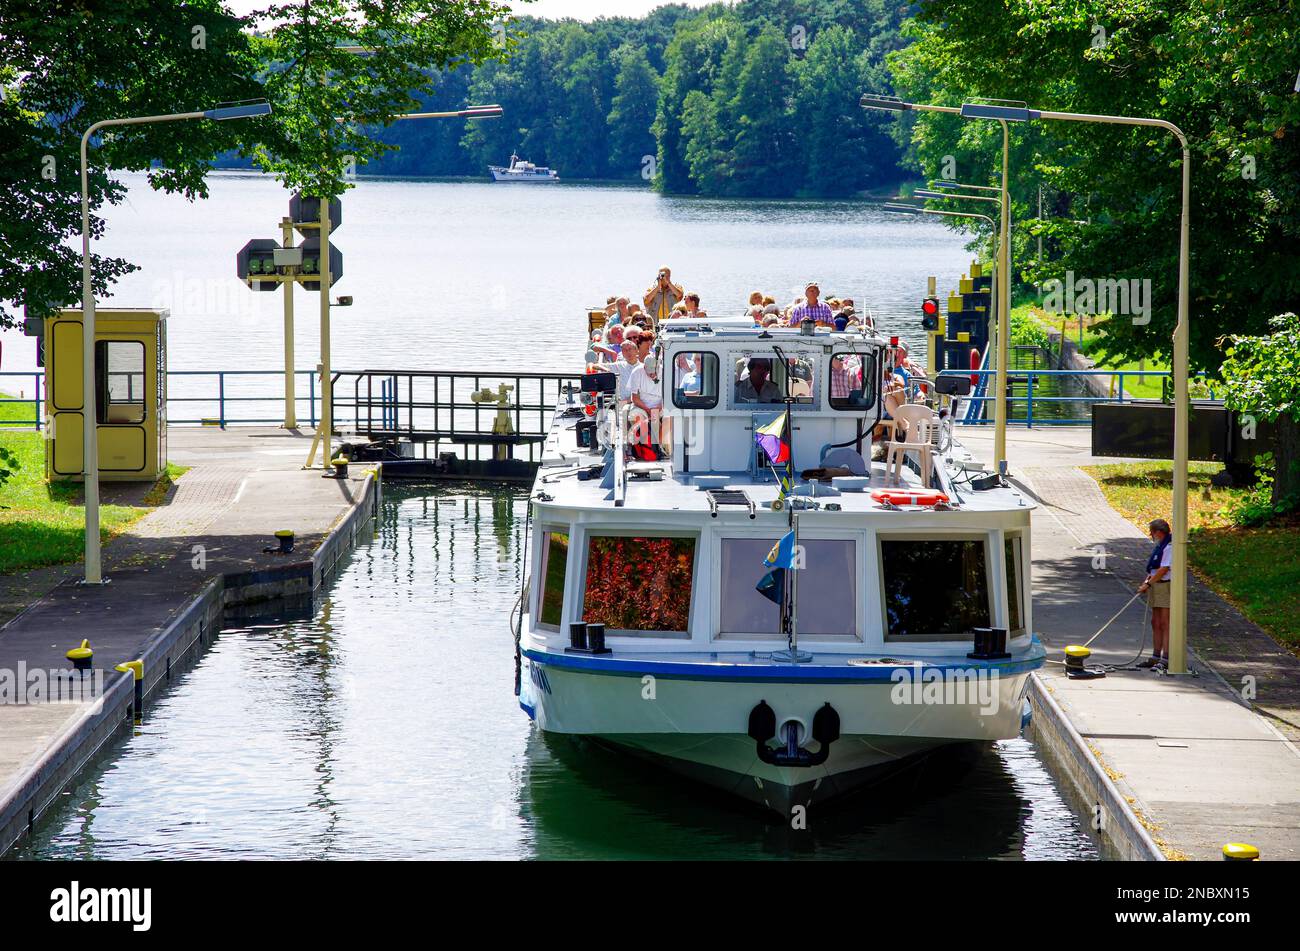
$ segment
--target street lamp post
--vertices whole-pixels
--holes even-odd
[[[1174,456],[1172,521],[1173,543],[1168,673],[1186,674],[1187,601],[1188,477],[1188,438],[1190,411],[1188,392],[1189,335],[1190,181],[1190,149],[1186,135],[1173,123],[1156,118],[1059,112],[996,104],[968,103],[959,108],[913,105],[894,98],[865,95],[860,102],[864,107],[901,111],[912,108],[959,114],[965,118],[993,119],[1005,123],[1011,121],[1047,120],[1160,128],[1176,137],[1182,149],[1177,312],[1177,321],[1172,340],[1174,389]]]
[[[227,120],[260,116],[271,113],[271,105],[263,100],[193,112],[102,120],[91,125],[82,136],[80,147],[81,175],[83,352],[82,378],[83,394],[83,480],[85,501],[84,584],[103,584],[100,538],[97,425],[98,421],[98,385],[95,373],[95,302],[92,285],[87,144],[91,136],[99,130],[108,127],[197,119]]]
[[[1016,107],[999,104],[965,104],[960,108],[906,102],[896,97],[865,94],[860,99],[860,107],[889,111],[923,111],[957,115],[966,118],[994,118],[1002,122],[1003,146],[1000,200],[1001,205],[999,247],[997,267],[1000,293],[996,299],[997,321],[997,354],[994,399],[994,460],[998,472],[1006,471],[1006,424],[1007,361],[1009,356],[1010,247],[1009,232],[1009,133],[1008,120],[1014,120],[1015,116],[999,114],[1003,111],[1015,111]]]

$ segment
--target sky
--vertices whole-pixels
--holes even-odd
[[[581,20],[592,20],[600,16],[620,16],[639,17],[660,6],[665,5],[665,0],[539,0],[529,3],[510,0],[510,4],[517,14],[554,19],[569,17]],[[268,0],[227,0],[227,4],[236,14],[243,15],[265,6]],[[714,0],[673,0],[694,7],[704,6]]]

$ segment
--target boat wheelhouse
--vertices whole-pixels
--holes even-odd
[[[1027,677],[1043,663],[1044,649],[1033,634],[1030,589],[1030,500],[978,464],[937,415],[925,441],[900,447],[894,472],[871,457],[872,433],[884,418],[882,389],[893,353],[889,340],[867,333],[753,327],[747,318],[663,321],[654,350],[661,406],[661,451],[638,452],[628,436],[646,430],[641,411],[618,400],[602,373],[557,407],[530,501],[529,576],[518,633],[521,705],[543,730],[589,737],[647,757],[782,813],[839,794],[941,745],[1012,738],[1021,730]],[[755,434],[777,433],[790,456],[783,471]],[[774,595],[758,590],[774,561],[786,565]],[[950,421],[962,387],[953,395],[931,394]],[[781,540],[798,543],[782,556]]]

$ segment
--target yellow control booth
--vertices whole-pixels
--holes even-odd
[[[166,311],[138,308],[96,309],[94,415],[97,422],[99,476],[102,481],[154,481],[166,467]],[[49,480],[81,480],[83,465],[83,427],[87,408],[83,390],[83,325],[81,309],[63,311],[45,319],[44,344],[46,379],[45,417],[47,426],[46,475]]]

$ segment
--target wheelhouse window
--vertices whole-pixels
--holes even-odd
[[[145,347],[143,342],[122,340],[102,340],[96,342],[95,349],[97,392],[96,397],[98,422],[102,424],[143,422],[145,418]]]
[[[1021,548],[1022,542],[1020,536],[1006,536],[1004,547],[1008,593],[1008,618],[1009,632],[1013,634],[1023,631],[1024,625],[1021,604],[1022,595],[1021,566]]]
[[[672,634],[684,634],[689,631],[696,538],[683,536],[590,535],[588,541],[582,620],[588,623],[604,623],[610,630]]]
[[[829,375],[829,403],[831,407],[840,410],[857,410],[873,406],[876,399],[875,388],[875,362],[872,355],[849,352],[837,352],[832,354]]]
[[[987,545],[984,539],[882,539],[880,544],[887,640],[964,639],[974,628],[991,626],[988,587]]]
[[[797,622],[799,636],[857,635],[857,544],[852,539],[809,539],[800,537],[805,555],[805,567],[800,569],[797,603]],[[756,590],[757,583],[769,571],[762,563],[776,540],[777,539],[727,538],[721,539],[720,635],[775,635],[780,633],[780,607]]]
[[[718,372],[719,362],[716,354],[702,351],[677,352],[674,358],[672,381],[673,404],[678,408],[711,409],[718,405]]]
[[[569,544],[569,534],[562,532],[550,531],[543,534],[540,574],[542,580],[538,606],[538,626],[558,631],[562,615],[567,568],[567,559]]]
[[[733,367],[733,401],[736,405],[749,404],[779,404],[784,402],[788,380],[790,392],[796,403],[813,403],[814,383],[814,363],[809,357],[795,356],[782,361],[774,352],[748,355],[736,358]]]

